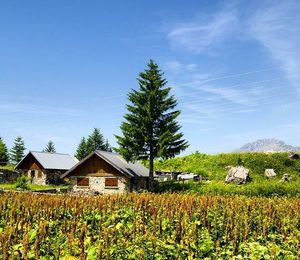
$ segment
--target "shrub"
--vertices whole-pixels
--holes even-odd
[[[15,186],[17,188],[24,190],[29,190],[28,181],[29,181],[27,177],[25,176],[20,176],[17,180]]]

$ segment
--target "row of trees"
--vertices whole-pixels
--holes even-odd
[[[14,141],[13,147],[8,152],[8,148],[0,136],[0,165],[5,165],[10,162],[15,163],[17,163],[23,158],[24,154],[26,148],[25,147],[24,140],[19,135]]]
[[[25,143],[22,137],[20,136],[19,136],[14,140],[13,147],[9,150],[1,137],[0,138],[0,165],[5,165],[9,163],[16,164],[24,157],[25,149],[26,151]],[[43,151],[46,152],[54,153],[56,152],[54,143],[50,140]]]
[[[107,139],[105,141],[103,134],[101,133],[99,128],[94,128],[93,132],[86,138],[82,137],[76,151],[75,156],[78,160],[82,160],[84,158],[88,155],[96,150],[100,150],[112,152],[112,149]]]
[[[76,152],[75,157],[80,160],[82,159],[91,153],[96,150],[113,151],[107,139],[105,140],[102,133],[100,132],[99,128],[94,128],[93,132],[86,138],[83,136],[77,148]],[[0,165],[5,165],[9,163],[16,164],[24,157],[24,153],[26,149],[25,144],[23,138],[19,136],[14,141],[13,147],[9,151],[1,136],[0,139]],[[56,150],[54,142],[51,139],[46,145],[42,152],[56,153]]]

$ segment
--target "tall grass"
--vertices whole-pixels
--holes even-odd
[[[244,196],[200,196],[193,194],[149,194],[151,193],[95,197],[53,196],[25,194],[7,193],[0,196],[0,251],[3,259],[299,259],[300,224],[300,198],[248,198]]]

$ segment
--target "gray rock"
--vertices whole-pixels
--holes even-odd
[[[290,175],[288,174],[284,174],[281,180],[281,181],[285,182],[290,180]]]
[[[237,166],[239,167],[231,167],[228,172],[227,177],[226,175],[225,182],[228,183],[245,184],[247,181],[249,177],[249,169],[246,168],[242,166]]]
[[[274,170],[275,169],[266,169],[265,172],[265,176],[269,178],[277,176],[277,175]]]

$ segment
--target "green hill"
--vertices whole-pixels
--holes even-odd
[[[168,160],[155,162],[155,170],[161,170],[191,172],[207,177],[211,182],[187,182],[183,184],[179,182],[166,183],[162,183],[157,187],[158,191],[163,191],[168,190],[172,191],[183,190],[195,191],[200,193],[221,194],[263,195],[268,196],[275,195],[300,196],[300,160],[293,160],[289,158],[287,153],[231,153],[212,155],[202,154],[197,152],[187,156],[174,158]],[[245,185],[225,184],[224,180],[227,174],[226,166],[236,166],[242,165],[250,170],[250,175],[251,181]],[[275,178],[269,179],[264,176],[264,170],[270,168],[274,169],[277,174]],[[291,175],[291,181],[284,183],[280,181],[284,173]]]

